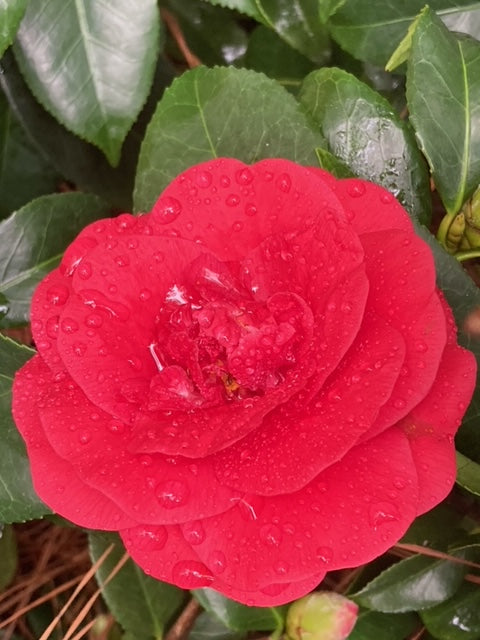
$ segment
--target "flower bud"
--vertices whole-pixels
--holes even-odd
[[[347,598],[334,592],[315,592],[291,604],[286,620],[286,632],[289,640],[343,640],[348,637],[354,626],[357,618],[358,606]]]

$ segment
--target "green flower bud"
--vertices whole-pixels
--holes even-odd
[[[466,202],[462,210],[465,215],[465,224],[464,241],[461,248],[476,249],[480,248],[480,187],[478,187],[470,200]]]
[[[358,606],[347,598],[334,592],[315,592],[291,604],[286,619],[286,634],[290,640],[343,640],[348,637],[354,626],[357,618]]]
[[[464,234],[466,225],[465,220],[465,216],[463,211],[456,216],[448,229],[445,240],[445,245],[448,252],[453,254],[458,250]]]

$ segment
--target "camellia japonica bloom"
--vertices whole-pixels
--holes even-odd
[[[383,553],[400,538],[415,517],[439,503],[449,492],[455,479],[454,435],[473,392],[475,369],[474,356],[457,345],[453,315],[436,288],[433,256],[394,197],[379,186],[357,179],[337,180],[327,173],[279,159],[265,160],[250,166],[233,159],[217,159],[188,169],[169,185],[148,214],[100,220],[85,228],[67,250],[60,265],[41,282],[34,295],[31,312],[32,330],[38,352],[15,376],[13,414],[27,446],[36,492],[55,512],[83,527],[118,531],[133,559],[150,575],[185,588],[208,587],[249,605],[272,606],[296,599],[316,587],[328,570],[360,565]]]

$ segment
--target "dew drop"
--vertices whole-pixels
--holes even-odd
[[[287,563],[283,561],[279,561],[275,563],[274,568],[275,573],[280,576],[285,576],[288,572],[289,567]]]
[[[146,527],[140,529],[135,538],[135,544],[140,550],[151,551],[159,551],[164,548],[168,537],[167,529],[163,526],[150,527],[152,528]]]
[[[84,356],[87,350],[87,346],[86,344],[82,342],[78,342],[78,343],[73,344],[72,348],[75,355],[79,356],[80,357]]]
[[[406,404],[405,400],[401,398],[398,398],[394,400],[393,405],[396,409],[403,409],[406,405]]]
[[[80,444],[84,445],[88,444],[91,440],[91,434],[87,431],[82,431],[78,436],[78,440]]]
[[[165,254],[163,252],[159,251],[158,251],[153,254],[153,257],[155,261],[155,262],[160,263],[164,262],[165,258]]]
[[[167,509],[172,509],[180,507],[187,502],[189,495],[189,489],[185,482],[181,480],[168,480],[156,486],[155,495],[161,506]]]
[[[130,264],[130,260],[128,256],[124,255],[119,255],[115,257],[115,263],[120,267],[125,267],[129,265]]]
[[[244,212],[246,216],[252,217],[256,215],[257,213],[257,207],[252,203],[247,203],[245,206]]]
[[[111,433],[118,434],[122,433],[125,429],[125,427],[124,423],[118,420],[113,419],[107,424],[107,428]]]
[[[289,175],[285,173],[281,173],[277,178],[275,183],[278,189],[283,192],[286,193],[290,192],[291,186],[291,179]]]
[[[237,221],[232,224],[232,229],[234,232],[238,232],[242,230],[244,226],[243,222],[239,221]]]
[[[197,185],[201,188],[207,188],[211,185],[212,181],[212,176],[210,172],[206,171],[199,171],[196,175],[196,181]]]
[[[152,214],[157,222],[161,224],[168,224],[175,220],[180,214],[182,210],[182,206],[179,200],[169,196],[165,196],[158,199],[152,210]]]
[[[392,203],[394,199],[393,195],[387,192],[385,192],[380,195],[380,201],[384,204],[390,204]]]
[[[181,561],[176,563],[172,571],[172,581],[178,586],[184,589],[192,589],[209,586],[212,582],[214,578],[209,569],[202,563],[197,562]]]
[[[51,304],[55,306],[61,306],[65,304],[68,299],[69,295],[69,290],[66,286],[62,285],[56,285],[49,288],[46,293],[47,301]]]
[[[273,524],[266,524],[261,527],[259,534],[261,540],[268,546],[275,547],[279,546],[283,536],[281,530],[277,525]]]
[[[103,323],[103,319],[101,315],[96,313],[91,313],[86,316],[85,321],[86,326],[93,328],[99,328]]]
[[[211,570],[214,575],[218,575],[224,572],[226,567],[226,558],[222,551],[214,550],[209,556],[208,560],[208,564]]]
[[[235,207],[236,205],[237,207],[240,202],[240,197],[237,195],[233,193],[228,195],[225,201],[225,204],[230,207]]]
[[[202,543],[205,539],[205,531],[203,526],[200,521],[193,521],[185,523],[181,526],[183,536],[188,543],[192,545],[198,545]]]
[[[327,564],[331,562],[333,558],[333,551],[330,547],[326,546],[321,546],[316,549],[316,557],[322,561],[323,562]]]
[[[351,197],[356,198],[363,196],[365,194],[366,188],[364,184],[362,182],[358,181],[352,181],[349,185],[347,189],[348,193]]]
[[[370,506],[369,511],[369,520],[371,525],[375,530],[386,523],[399,520],[398,510],[396,506],[388,502],[379,502]]]
[[[72,334],[76,332],[79,328],[79,326],[77,322],[72,318],[62,318],[60,325],[61,330],[65,333],[68,334]]]
[[[92,273],[92,267],[90,262],[86,261],[82,261],[78,267],[77,269],[77,273],[79,277],[83,280],[86,280],[91,277]]]
[[[417,340],[415,343],[415,350],[420,353],[424,353],[428,351],[428,346],[425,342],[421,340]]]
[[[253,181],[254,177],[253,173],[249,169],[245,167],[245,168],[238,170],[235,174],[235,178],[237,183],[242,186],[245,186],[249,184]]]
[[[220,183],[222,187],[226,188],[226,187],[230,186],[231,182],[229,177],[225,175],[222,175],[220,179]]]
[[[115,218],[115,223],[119,231],[129,230],[135,227],[137,223],[137,218],[130,214],[126,213],[122,213]]]
[[[47,320],[46,325],[46,335],[52,339],[56,339],[58,335],[59,323],[59,316],[52,316]]]
[[[152,295],[152,293],[150,289],[142,289],[139,294],[139,297],[141,301],[146,301],[150,299]]]

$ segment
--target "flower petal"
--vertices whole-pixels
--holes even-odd
[[[58,514],[79,525],[91,528],[109,530],[132,526],[136,521],[126,514],[115,504],[100,492],[90,487],[79,477],[71,464],[59,456],[50,445],[44,433],[39,417],[39,408],[42,404],[51,384],[52,373],[39,356],[35,356],[20,369],[14,380],[13,413],[17,426],[25,441],[29,457],[34,487],[41,499]]]

